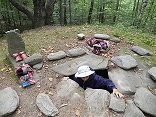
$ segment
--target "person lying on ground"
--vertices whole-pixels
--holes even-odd
[[[118,98],[123,98],[123,96],[117,89],[113,83],[110,79],[103,78],[103,77],[96,74],[94,70],[90,67],[86,65],[82,65],[84,66],[80,66],[78,69],[76,74],[69,78],[71,79],[78,83],[85,91],[87,89],[85,88],[101,89],[107,90],[108,91],[114,95]],[[64,77],[63,81],[64,80],[66,80],[70,77]]]

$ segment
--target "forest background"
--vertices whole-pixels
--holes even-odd
[[[109,25],[117,27],[123,27],[132,28],[132,29],[136,28],[145,32],[152,33],[156,34],[156,1],[154,0],[1,0],[0,3],[0,31],[1,37],[6,31],[17,28],[21,30],[21,31],[28,30],[34,28],[41,27],[47,25],[57,26],[80,25]]]

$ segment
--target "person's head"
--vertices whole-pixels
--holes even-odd
[[[75,77],[79,78],[83,78],[81,79],[85,81],[88,80],[89,76],[95,72],[96,71],[92,71],[89,66],[85,65],[81,66],[78,68],[76,75],[75,73]]]

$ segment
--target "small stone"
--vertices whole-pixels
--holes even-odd
[[[55,95],[51,92],[47,93],[50,95]]]
[[[53,81],[53,78],[49,78],[49,81]]]
[[[38,115],[39,117],[42,116],[42,112],[39,112]]]
[[[16,114],[20,114],[21,112],[20,108],[19,110],[18,108],[16,111]]]

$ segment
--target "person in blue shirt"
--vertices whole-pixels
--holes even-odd
[[[117,89],[113,83],[110,79],[103,78],[103,77],[96,74],[94,70],[90,67],[86,65],[82,65],[84,66],[80,66],[78,69],[76,74],[72,77],[69,77],[76,82],[85,90],[87,89],[85,88],[100,89],[104,89],[110,92],[111,93],[112,93],[118,98],[122,98],[123,96]]]

